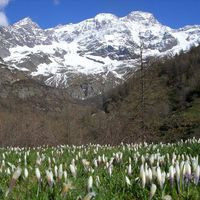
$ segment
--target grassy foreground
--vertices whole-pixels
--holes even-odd
[[[22,200],[26,199],[33,200],[39,199],[44,200],[64,199],[75,200],[82,199],[87,200],[91,199],[102,200],[131,200],[166,199],[164,200],[176,199],[180,200],[185,199],[196,200],[200,199],[200,184],[199,180],[200,172],[199,160],[200,146],[200,140],[192,139],[185,142],[181,141],[175,144],[123,144],[113,147],[108,145],[104,146],[97,145],[77,146],[37,147],[39,148],[0,148],[0,199],[5,199]]]

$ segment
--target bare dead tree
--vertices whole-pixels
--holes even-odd
[[[145,129],[145,120],[144,122],[145,118],[144,116],[145,114],[145,63],[143,54],[144,48],[144,43],[142,34],[140,31],[139,36],[140,41],[139,52],[140,50],[139,55],[139,71],[140,87],[139,91],[140,95],[140,101],[139,99],[140,109],[140,114],[141,118],[140,120],[141,124],[141,128],[142,134],[143,136]]]
[[[141,42],[140,47],[140,97],[141,113],[141,126],[143,133],[144,131],[144,120],[145,104],[144,89],[145,84],[144,86],[145,82],[144,77],[144,68],[143,53],[143,42]]]
[[[139,48],[139,53],[138,66],[139,82],[139,99],[138,103],[139,107],[140,125],[143,137],[145,138],[145,130],[146,126],[145,119],[145,114],[148,103],[147,98],[147,92],[151,86],[152,81],[150,77],[148,75],[150,66],[153,61],[150,57],[150,59],[145,58],[144,55],[144,48],[145,50],[144,41],[144,37],[143,37],[141,32],[140,31],[139,37],[140,41]]]

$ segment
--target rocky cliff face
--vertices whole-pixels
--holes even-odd
[[[0,63],[0,101],[3,102],[9,102],[11,99],[14,103],[19,101],[24,102],[33,102],[32,107],[36,107],[40,109],[41,110],[45,109],[50,110],[50,108],[53,110],[61,109],[59,102],[61,99],[63,103],[64,102],[66,101],[67,103],[72,102],[72,98],[67,95],[64,91],[54,88],[45,85],[37,81],[32,79],[23,72],[20,71],[15,69],[9,69],[7,65],[3,64]],[[42,105],[43,103],[43,107],[38,107],[39,104]]]
[[[10,26],[0,28],[0,56],[3,57],[6,63],[13,68],[23,71],[29,76],[35,79],[43,81],[47,85],[62,88],[67,88],[68,93],[74,98],[83,99],[97,95],[111,88],[124,81],[129,73],[135,68],[139,53],[141,43],[143,43],[144,49],[144,56],[163,56],[167,54],[173,54],[177,53],[181,50],[187,50],[192,46],[197,45],[200,41],[200,26],[189,26],[176,30],[161,24],[156,20],[152,14],[143,12],[135,11],[124,17],[120,18],[111,14],[100,14],[95,17],[76,24],[61,25],[54,28],[43,30],[28,17]]]

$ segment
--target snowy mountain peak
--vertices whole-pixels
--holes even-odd
[[[139,11],[134,11],[130,13],[125,17],[125,18],[129,20],[141,23],[145,23],[143,22],[150,23],[148,22],[153,23],[159,23],[156,19],[152,13],[145,12]]]
[[[30,26],[35,28],[39,28],[39,25],[37,23],[33,22],[31,18],[29,17],[27,17],[17,22],[13,25],[13,26],[17,27],[15,26],[23,27]]]
[[[118,17],[112,14],[108,13],[103,13],[96,15],[94,19],[97,21],[101,22],[104,21],[108,21],[117,20],[118,18]]]

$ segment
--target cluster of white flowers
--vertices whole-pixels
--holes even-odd
[[[42,188],[46,184],[50,190],[57,186],[61,187],[60,195],[66,196],[72,190],[76,190],[76,182],[81,178],[85,177],[85,191],[86,193],[84,197],[79,196],[79,199],[90,199],[94,197],[102,184],[105,184],[105,176],[111,180],[120,175],[122,183],[121,187],[125,187],[127,191],[133,190],[132,186],[136,184],[140,186],[141,190],[149,191],[149,199],[153,199],[158,190],[162,191],[162,199],[170,199],[172,194],[165,194],[165,187],[174,188],[178,194],[183,191],[187,191],[190,185],[199,186],[200,180],[199,152],[190,154],[190,145],[199,145],[200,141],[194,138],[186,141],[181,141],[175,144],[149,144],[145,143],[135,144],[121,144],[115,147],[108,145],[101,146],[101,145],[72,146],[64,145],[55,147],[19,148],[5,148],[0,149],[0,173],[4,173],[8,177],[9,185],[4,196],[10,195],[14,187],[22,181],[29,182],[29,178],[33,180],[30,182],[38,185],[37,196],[42,192]],[[179,147],[185,147],[185,151],[178,152]]]

